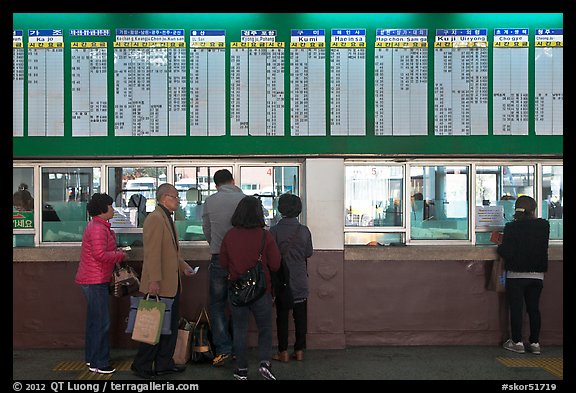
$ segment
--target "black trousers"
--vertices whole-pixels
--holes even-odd
[[[294,351],[303,350],[306,348],[307,318],[307,299],[301,302],[295,303],[292,311],[295,328],[295,336]],[[276,304],[276,313],[277,317],[276,320],[277,328],[278,350],[280,352],[288,350],[288,318],[290,309],[281,307]]]
[[[512,279],[508,278],[506,281],[506,296],[509,306],[510,311],[511,335],[514,342],[522,342],[523,338],[522,334],[523,316],[524,304],[529,318],[529,328],[530,326],[529,339],[529,343],[539,343],[539,338],[541,326],[541,316],[539,308],[539,303],[541,294],[543,287],[543,280],[537,279],[516,278]]]
[[[138,349],[137,353],[133,361],[133,366],[140,371],[150,372],[168,370],[175,366],[173,359],[175,349],[178,335],[178,326],[180,317],[179,310],[180,287],[179,286],[172,306],[171,319],[171,335],[161,335],[158,344],[152,345],[145,343],[140,343]]]

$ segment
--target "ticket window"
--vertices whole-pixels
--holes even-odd
[[[89,219],[86,206],[92,194],[100,191],[100,175],[101,171],[99,167],[44,167],[41,171],[41,219],[42,225],[41,242],[80,242],[87,223]]]
[[[475,221],[476,244],[493,244],[490,240],[491,231],[501,231],[506,223],[513,220],[515,202],[518,197],[522,195],[534,196],[535,188],[534,165],[476,165]]]
[[[550,240],[563,240],[563,165],[544,165],[542,168],[542,200],[540,201],[542,214],[542,218],[550,220]]]
[[[277,203],[279,196],[285,193],[291,193],[299,196],[300,191],[299,180],[299,166],[287,166],[275,165],[273,166],[241,166],[240,171],[240,178],[237,184],[246,195],[253,195],[259,198],[262,202],[266,225],[271,226],[278,222],[282,218],[277,209]]]
[[[418,191],[414,196],[415,215],[410,217],[410,234],[411,240],[469,240],[469,215],[468,210],[469,196],[469,167],[465,165],[457,166],[410,166],[410,183],[419,185]]]
[[[35,204],[34,194],[35,190],[34,184],[34,171],[32,167],[14,167],[13,170],[13,243],[13,247],[33,247],[35,244]]]

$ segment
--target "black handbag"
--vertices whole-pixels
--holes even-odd
[[[260,250],[257,264],[241,276],[236,281],[229,281],[228,292],[230,301],[232,305],[237,307],[246,306],[251,304],[263,296],[266,290],[266,281],[264,271],[262,265],[262,255],[265,243],[265,238],[266,234],[263,229],[262,238],[262,244]]]

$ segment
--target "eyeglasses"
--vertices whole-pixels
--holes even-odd
[[[175,199],[179,201],[182,199],[178,196],[174,196],[169,194],[166,194],[166,195]]]

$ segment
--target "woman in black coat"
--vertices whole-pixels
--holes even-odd
[[[540,354],[539,336],[541,325],[541,317],[539,307],[540,298],[543,287],[544,274],[548,267],[548,247],[550,226],[548,221],[535,216],[537,205],[535,200],[528,196],[520,196],[515,203],[514,221],[506,224],[503,235],[502,243],[498,245],[497,252],[505,260],[506,276],[506,298],[510,309],[511,331],[511,338],[503,344],[504,348],[513,352],[524,353],[525,349],[522,339],[522,320],[524,303],[529,317],[530,334],[529,339],[529,350],[534,354]]]

